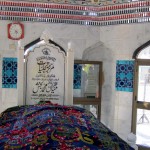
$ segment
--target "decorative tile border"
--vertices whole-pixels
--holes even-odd
[[[111,25],[122,24],[135,23],[150,22],[150,1],[147,1],[133,2],[121,4],[106,6],[97,7],[91,6],[82,6],[76,5],[62,4],[46,3],[32,2],[4,1],[0,1],[0,20],[24,21],[42,22],[61,23],[75,24],[86,25],[91,25],[100,26]]]
[[[3,64],[2,75],[2,88],[17,88],[17,58],[5,58],[4,56],[3,60]]]
[[[0,1],[0,5],[3,6],[23,7],[34,8],[34,9],[36,8],[40,8],[45,9],[43,8],[52,9],[57,9],[74,10],[91,11],[106,11],[111,10],[124,9],[137,7],[141,7],[148,6],[150,5],[150,1],[149,0],[143,1],[133,2],[120,4],[101,6],[97,7],[97,6],[77,5],[64,4],[50,3],[46,3],[34,2],[14,1],[10,1],[2,0],[4,1]]]
[[[133,82],[134,66],[134,61],[132,60],[118,60],[116,63],[116,90],[119,91],[133,92]]]
[[[82,65],[80,64],[74,64],[74,78],[73,85],[73,89],[81,89],[81,77]]]
[[[116,4],[129,3],[133,1],[131,0],[25,0],[28,2],[40,2],[49,3],[64,4],[80,5],[86,6],[84,5],[94,6],[98,6],[111,5]],[[11,0],[13,1],[17,1],[21,2],[24,0]],[[141,0],[133,0],[137,2]],[[148,0],[144,0],[142,1],[146,1]]]

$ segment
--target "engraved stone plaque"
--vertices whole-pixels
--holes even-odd
[[[34,49],[28,53],[26,60],[26,104],[35,104],[39,102],[40,101],[51,101],[55,103],[63,104],[64,102],[65,78],[65,52],[60,49],[59,47],[52,44],[42,44],[35,47],[34,48]]]

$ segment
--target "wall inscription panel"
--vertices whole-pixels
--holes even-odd
[[[43,44],[39,46],[34,48],[27,56],[26,63],[27,84],[26,85],[26,103],[29,104],[35,104],[39,102],[40,101],[49,101],[49,100],[56,103],[63,104],[64,98],[65,80],[64,82],[65,72],[65,53],[59,49],[59,47],[52,45],[54,44],[43,45]]]

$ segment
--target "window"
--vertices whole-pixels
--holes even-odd
[[[139,150],[143,150],[148,149],[150,148],[150,91],[149,93],[150,89],[150,41],[149,41],[136,50],[133,57],[135,58],[135,69],[134,88],[134,92],[133,109],[132,126],[132,130],[136,135],[137,137],[136,144],[138,144],[139,148]]]
[[[76,60],[74,64],[74,80],[73,87],[74,85],[73,94],[74,97],[73,100],[74,105],[77,105],[81,107],[85,108],[89,110],[99,119],[100,119],[101,103],[101,94],[102,76],[102,62],[96,61],[82,61]]]

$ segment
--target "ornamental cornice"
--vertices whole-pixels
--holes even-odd
[[[111,25],[123,24],[136,23],[150,22],[150,1],[141,1],[111,5],[99,6],[77,5],[67,4],[49,3],[25,1],[0,1],[0,20],[24,21],[33,22],[57,23],[77,24],[84,25],[102,26]]]

